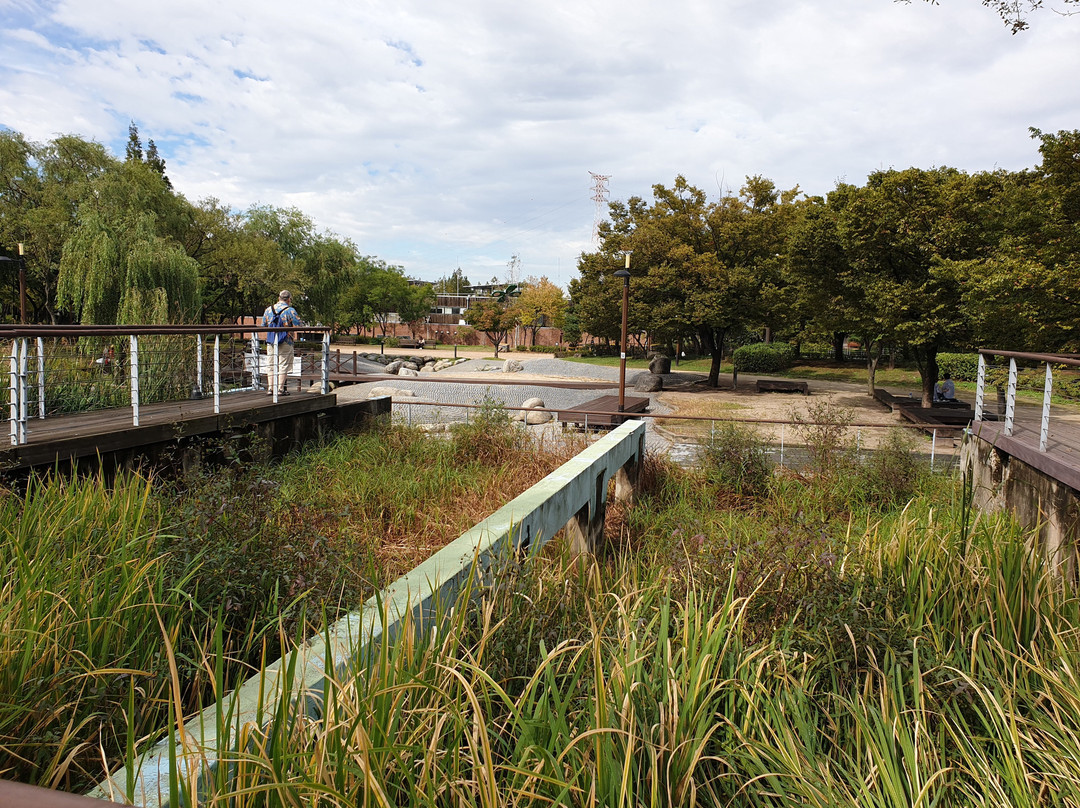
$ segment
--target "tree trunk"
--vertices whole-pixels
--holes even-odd
[[[921,377],[922,386],[921,407],[928,408],[932,406],[935,386],[937,384],[939,372],[937,358],[937,343],[931,343],[917,348],[913,351],[918,369]]]
[[[847,332],[833,331],[833,348],[834,360],[838,362],[845,362],[844,347],[844,343]]]
[[[711,357],[710,369],[708,379],[708,387],[719,387],[719,376],[725,337],[727,329],[717,329],[701,328],[700,335],[703,346],[709,353]]]
[[[864,340],[864,343],[867,347],[867,369],[868,373],[867,382],[867,394],[873,398],[876,388],[876,371],[880,359],[881,351],[881,345],[880,341],[876,343],[869,340]]]

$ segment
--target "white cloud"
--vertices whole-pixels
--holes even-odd
[[[121,152],[129,118],[163,150],[174,185],[193,200],[212,195],[241,209],[257,202],[301,207],[323,227],[354,239],[360,247],[429,280],[458,265],[479,279],[502,269],[513,253],[521,254],[525,273],[568,277],[593,228],[589,170],[611,175],[612,199],[643,194],[681,173],[714,196],[721,184],[737,189],[746,174],[765,174],[781,185],[824,194],[838,177],[857,183],[877,167],[950,164],[969,170],[1034,165],[1038,157],[1026,127],[1076,128],[1077,88],[1080,54],[1075,44],[1080,19],[1037,14],[1031,31],[1014,37],[976,0],[899,5],[887,0],[773,0],[678,0],[662,4],[588,0],[518,4],[481,0],[447,4],[316,0],[300,5],[273,0],[166,2],[56,0],[0,2],[0,123],[41,141],[64,131],[95,137]]]

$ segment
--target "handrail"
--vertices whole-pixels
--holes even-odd
[[[36,400],[38,420],[46,418],[46,339],[127,338],[129,345],[127,352],[129,386],[128,391],[133,426],[140,426],[140,376],[139,337],[176,336],[194,338],[194,376],[188,379],[192,397],[201,398],[205,392],[203,374],[204,370],[203,337],[213,337],[211,383],[215,414],[220,413],[220,396],[222,392],[221,337],[236,335],[249,344],[244,350],[246,370],[252,376],[249,389],[262,390],[260,374],[260,335],[265,332],[290,332],[297,328],[251,325],[223,325],[191,324],[155,325],[137,324],[133,325],[0,325],[0,340],[10,340],[8,397],[10,442],[13,447],[27,443],[31,402]],[[329,393],[329,347],[332,328],[325,326],[303,326],[303,332],[321,334],[321,394]],[[279,346],[275,343],[268,352],[268,358],[277,368]],[[274,385],[273,402],[278,403],[279,390]],[[112,358],[112,351],[102,360]]]
[[[32,338],[40,336],[59,337],[151,335],[208,335],[243,334],[267,331],[302,331],[306,333],[332,334],[333,328],[326,326],[281,327],[271,327],[259,325],[159,325],[24,325],[0,324],[0,338]]]
[[[999,356],[1014,359],[1028,360],[1076,367],[1080,367],[1080,354],[1052,354],[1010,351],[981,348],[977,352],[982,356]]]
[[[1080,368],[1080,357],[1076,354],[1051,354],[1009,351],[996,349],[980,348],[979,353],[974,421],[978,422],[982,421],[986,378],[986,356],[999,356],[1009,359],[1009,372],[1006,396],[1006,408],[1004,426],[1002,432],[1006,437],[1012,437],[1014,430],[1018,374],[1017,359],[1045,363],[1045,375],[1043,401],[1040,428],[1039,451],[1046,453],[1049,439],[1050,408],[1053,385],[1053,365],[1063,365]]]

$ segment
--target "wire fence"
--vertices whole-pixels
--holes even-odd
[[[567,410],[505,406],[512,419],[516,414],[523,429],[530,412],[538,422],[545,412],[551,419],[535,425],[560,433],[571,432],[591,442],[610,431],[612,416],[647,420],[646,442],[650,450],[664,453],[682,465],[692,466],[698,463],[704,450],[715,440],[717,429],[734,424],[754,434],[775,466],[798,470],[813,466],[813,453],[807,446],[807,430],[829,429],[837,446],[859,462],[866,461],[888,443],[888,433],[902,433],[911,455],[935,472],[947,472],[959,468],[961,440],[965,429],[952,427],[923,427],[899,422],[892,424],[848,424],[832,421],[763,421],[642,413],[624,417],[616,413],[596,412],[590,424],[589,412],[573,411],[572,420],[561,420]],[[447,431],[456,423],[468,423],[478,411],[490,408],[492,403],[478,404],[417,402],[394,399],[391,417],[395,423],[437,433]],[[672,422],[680,422],[681,428],[672,428]]]

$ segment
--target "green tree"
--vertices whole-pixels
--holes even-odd
[[[172,207],[171,195],[160,176],[143,163],[128,161],[105,172],[92,183],[92,192],[78,209],[75,228],[63,244],[57,299],[82,322],[105,324],[171,323],[195,321],[199,312],[199,272],[197,262],[188,255],[180,243],[161,232],[158,226]]]
[[[448,275],[441,278],[432,285],[433,290],[437,293],[452,294],[465,294],[471,286],[469,279],[465,276],[460,267],[458,267]]]
[[[384,337],[392,315],[398,314],[405,304],[405,300],[409,294],[409,283],[401,267],[382,264],[371,275],[367,298],[367,304]]]
[[[520,324],[531,334],[531,344],[536,345],[536,335],[539,329],[544,326],[561,327],[567,304],[563,290],[544,276],[538,279],[532,278],[523,283],[521,293],[514,302]]]
[[[851,265],[851,280],[865,315],[886,333],[893,333],[914,356],[921,375],[923,406],[930,406],[938,377],[937,354],[945,345],[967,345],[971,332],[970,312],[963,307],[963,284],[972,260],[984,259],[991,252],[986,223],[980,215],[980,205],[994,190],[953,168],[917,169],[873,172],[863,188],[841,185],[828,198],[838,211],[840,236]]]
[[[621,281],[613,276],[620,252],[632,251],[630,333],[647,332],[654,338],[666,341],[692,333],[711,356],[709,385],[718,386],[720,364],[728,335],[737,328],[764,323],[769,314],[765,305],[767,289],[778,283],[784,221],[790,219],[786,210],[798,189],[782,194],[764,177],[748,177],[738,196],[726,196],[711,204],[704,193],[679,176],[671,188],[654,185],[652,206],[637,197],[610,206],[610,222],[601,226],[602,250],[579,261],[580,281],[571,284],[571,293],[583,327],[594,335],[617,338],[621,327]]]
[[[477,330],[484,332],[495,347],[497,357],[499,345],[507,340],[508,334],[519,324],[518,313],[507,301],[501,301],[494,297],[475,300],[465,312],[464,318],[468,324]]]
[[[410,284],[399,305],[399,318],[409,326],[411,335],[416,338],[420,329],[426,324],[432,308],[435,304],[437,297],[430,284]]]
[[[133,121],[129,123],[128,136],[125,152],[125,160],[131,162],[142,162],[143,158],[143,148],[136,124]]]

